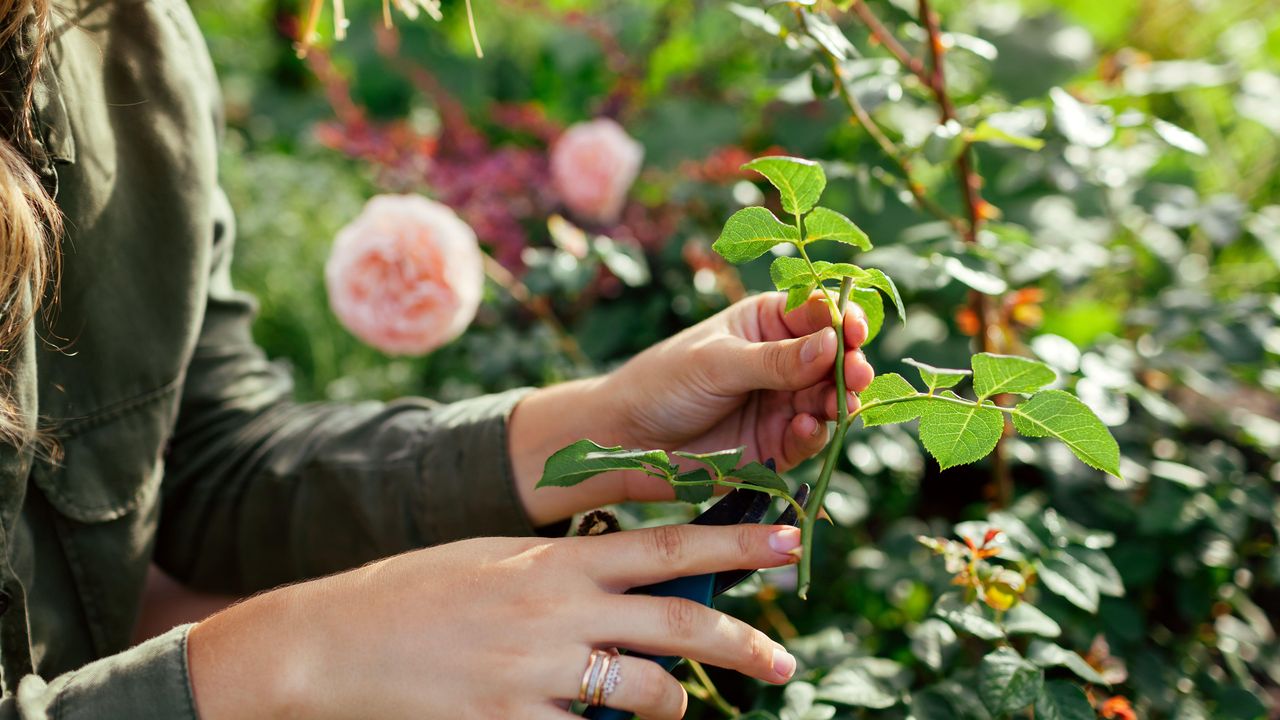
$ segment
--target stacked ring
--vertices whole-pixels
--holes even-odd
[[[584,672],[578,697],[579,701],[595,706],[603,705],[608,696],[615,690],[620,681],[619,653],[615,648],[607,651],[593,650],[589,656],[586,670]]]

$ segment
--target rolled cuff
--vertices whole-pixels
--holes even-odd
[[[124,652],[101,659],[47,682],[37,676],[28,676],[22,679],[12,700],[16,704],[17,717],[27,720],[54,718],[61,720],[198,720],[187,666],[187,638],[192,625],[183,625]]]
[[[445,540],[490,536],[528,536],[537,532],[527,517],[517,489],[508,446],[508,423],[512,410],[533,389],[523,388],[453,403],[437,408],[431,419],[431,440],[425,445],[421,460],[420,477],[424,478],[421,495],[425,536]]]

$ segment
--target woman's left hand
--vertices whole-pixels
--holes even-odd
[[[589,481],[574,488],[532,491],[549,452],[584,437],[604,445],[702,452],[745,446],[746,459],[774,458],[783,471],[819,452],[828,439],[825,421],[836,418],[836,394],[833,371],[836,354],[836,336],[827,307],[819,295],[787,314],[784,293],[767,293],[751,297],[641,353],[613,373],[600,378],[557,386],[536,392],[518,406],[511,423],[511,450],[525,506],[534,522],[548,522],[583,509],[622,500],[660,500],[674,497],[666,482],[637,473],[619,473]],[[873,379],[873,371],[859,348],[868,335],[865,317],[857,305],[849,305],[844,325],[845,373],[850,409],[858,407],[856,395]]]

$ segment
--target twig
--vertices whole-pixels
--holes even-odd
[[[724,698],[713,683],[700,663],[691,659],[687,661],[692,672],[706,691],[708,700],[722,713],[729,718],[737,718],[741,716],[741,712]]]
[[[867,27],[873,38],[888,50],[900,63],[927,85],[929,81],[924,67],[920,60],[909,53],[875,15],[863,0],[854,0],[851,9]]]
[[[962,237],[967,245],[976,245],[981,226],[986,216],[986,203],[981,196],[981,178],[974,169],[971,143],[965,141],[955,161],[955,170],[969,222]],[[932,72],[929,84],[938,102],[943,124],[956,119],[955,109],[946,88],[943,56],[944,52],[938,18],[930,6],[930,0],[918,0],[919,18],[927,33]],[[1000,350],[991,332],[990,304],[987,295],[974,290],[970,292],[970,307],[977,320],[979,351],[996,353]],[[992,457],[995,492],[994,502],[997,507],[1005,507],[1012,498],[1012,482],[1003,450],[1003,434],[997,443]]]
[[[845,102],[856,121],[863,127],[889,159],[897,165],[905,180],[905,184],[916,205],[923,211],[947,222],[957,234],[963,235],[965,229],[962,221],[926,196],[922,187],[914,178],[911,160],[899,150],[895,143],[887,136],[850,90],[838,57],[834,56],[819,43],[832,71],[840,96]],[[804,10],[797,6],[795,10],[799,23],[805,34],[809,35],[803,14]]]

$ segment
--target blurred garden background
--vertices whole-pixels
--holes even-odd
[[[828,503],[809,601],[795,599],[786,574],[768,573],[723,606],[789,642],[802,670],[787,689],[766,688],[722,672],[689,676],[692,718],[1093,718],[1280,718],[1280,552],[1280,6],[1272,0],[934,0],[941,29],[932,33],[914,0],[772,2],[712,0],[473,0],[484,58],[476,58],[462,1],[445,1],[442,21],[398,16],[387,30],[378,1],[347,0],[347,38],[336,43],[328,10],[305,58],[294,49],[305,4],[283,0],[192,0],[221,75],[228,121],[222,179],[238,214],[237,283],[262,301],[256,337],[273,357],[292,366],[301,399],[389,398],[412,393],[446,400],[599,372],[769,283],[767,258],[736,269],[709,251],[726,217],[745,205],[777,203],[767,185],[738,166],[761,153],[819,158],[831,182],[823,202],[857,221],[877,246],[859,262],[888,271],[906,296],[909,323],[891,313],[866,352],[880,372],[914,373],[904,358],[963,368],[985,329],[984,349],[1041,358],[1111,427],[1121,445],[1123,480],[1086,468],[1059,445],[1008,437],[996,458],[942,472],[922,453],[909,425],[853,429]],[[390,357],[358,342],[331,313],[323,268],[335,235],[374,193],[419,192],[454,207],[494,259],[478,318],[461,338],[423,358]],[[617,221],[576,219],[552,191],[547,150],[568,125],[611,117],[644,146],[643,168]],[[952,582],[959,570],[916,538],[983,539],[988,527],[999,530],[997,562],[1019,573],[1009,604],[977,601]],[[622,510],[629,525],[690,517],[687,506]],[[932,81],[934,51],[943,60],[946,106]],[[975,199],[956,178],[958,162],[980,181]]]

